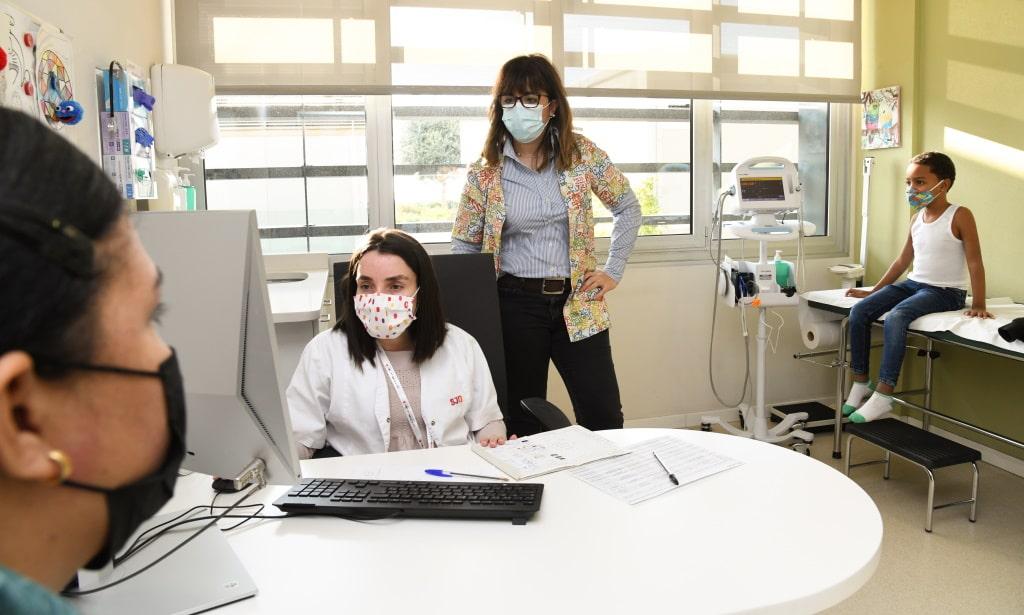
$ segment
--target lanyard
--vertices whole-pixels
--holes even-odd
[[[434,448],[434,443],[428,428],[427,435],[426,445],[424,445],[424,439],[411,405],[398,378],[398,376],[393,367],[385,352],[378,348],[377,353],[383,367],[391,382],[406,416],[407,420],[420,448]]]

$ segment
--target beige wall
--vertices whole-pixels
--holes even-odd
[[[898,85],[902,88],[901,147],[860,152],[855,157],[872,156],[875,160],[871,181],[869,216],[869,237],[867,267],[868,281],[877,280],[902,248],[909,229],[909,208],[903,205],[903,184],[907,162],[915,154],[914,135],[916,88],[914,73],[916,52],[915,43],[916,2],[912,0],[867,0],[862,5],[862,90]],[[859,258],[860,234],[859,204],[856,213],[856,243]],[[855,116],[856,145],[860,144],[858,111]],[[857,204],[861,203],[861,183],[853,182],[857,187]]]
[[[74,54],[74,86],[75,96],[85,109],[84,119],[77,125],[64,128],[61,133],[98,162],[100,157],[99,134],[97,125],[98,107],[95,80],[96,68],[107,68],[112,59],[132,61],[147,71],[152,64],[162,61],[162,35],[160,0],[15,0],[15,4],[38,17],[59,27],[72,38]]]
[[[876,280],[905,241],[909,223],[909,210],[903,202],[903,171],[911,155],[926,150],[943,150],[957,163],[957,179],[949,199],[972,209],[977,220],[985,265],[988,297],[1007,296],[1024,301],[1024,276],[1021,272],[1024,210],[1019,206],[1024,194],[1024,52],[1024,3],[1019,0],[864,0],[863,49],[863,89],[892,85],[903,85],[905,119],[903,148],[871,151],[878,164],[871,190],[868,279]],[[1024,374],[1024,364],[957,349],[943,348],[943,356],[936,364],[933,406],[951,415],[1024,442],[1024,413],[1013,383]],[[1024,452],[978,436],[978,441],[1023,459]],[[917,381],[921,366],[909,359],[910,381]]]

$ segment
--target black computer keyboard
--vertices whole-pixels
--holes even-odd
[[[340,479],[313,478],[304,480],[274,502],[275,506],[288,513],[319,514],[355,517],[386,517],[391,516],[445,518],[470,518],[509,519],[516,525],[524,524],[539,509],[544,485],[533,483],[454,482]]]

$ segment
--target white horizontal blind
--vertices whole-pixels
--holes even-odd
[[[860,0],[293,0],[175,0],[176,61],[212,72],[220,93],[359,94],[388,93],[487,93],[502,62],[522,53],[543,53],[557,65],[571,94],[599,96],[665,96],[695,98],[856,102],[859,94]]]

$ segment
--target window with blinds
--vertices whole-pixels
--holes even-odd
[[[522,53],[544,53],[559,68],[571,95],[624,96],[649,95],[689,98],[856,102],[859,92],[859,0],[436,0],[299,0],[285,3],[274,0],[176,0],[175,33],[178,61],[213,73],[220,93],[330,94],[417,93],[486,93],[503,61]]]
[[[222,140],[207,153],[204,174],[208,209],[256,208],[265,252],[323,251],[347,253],[370,227],[391,226],[407,230],[427,245],[448,243],[468,164],[479,156],[488,127],[489,92],[501,64],[518,54],[543,53],[558,67],[568,91],[577,130],[595,141],[627,176],[641,204],[643,223],[638,250],[660,258],[670,250],[700,249],[714,199],[735,164],[752,155],[783,155],[797,163],[805,189],[805,217],[816,224],[822,251],[844,244],[850,114],[848,102],[859,102],[859,0],[293,0],[175,0],[176,61],[204,69],[215,76]],[[594,213],[599,246],[610,233],[611,215],[594,199]]]

